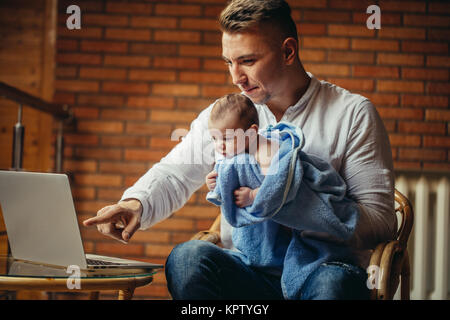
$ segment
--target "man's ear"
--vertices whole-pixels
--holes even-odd
[[[287,65],[291,65],[295,60],[298,54],[298,41],[291,37],[285,39],[283,43],[284,59]]]

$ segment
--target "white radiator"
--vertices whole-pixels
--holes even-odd
[[[450,248],[449,243],[450,221],[449,204],[450,194],[449,173],[411,174],[397,174],[396,181],[396,188],[410,200],[413,206],[414,214],[414,225],[408,243],[408,249],[411,267],[411,299],[418,300],[445,300],[450,299],[450,261],[449,254]],[[399,289],[393,299],[399,299]]]

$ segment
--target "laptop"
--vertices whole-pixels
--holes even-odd
[[[163,268],[163,265],[99,255],[85,254],[73,201],[68,177],[64,174],[6,171],[0,171],[0,202],[12,255],[14,259],[35,263],[66,268],[72,265],[76,265],[82,270],[93,271],[118,269],[115,271],[137,271],[152,272],[156,269]]]

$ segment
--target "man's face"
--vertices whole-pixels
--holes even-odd
[[[223,58],[229,67],[229,71],[232,77],[233,83],[239,87],[254,103],[266,103],[282,94],[284,85],[281,79],[284,69],[282,50],[281,43],[278,45],[271,35],[261,31],[251,31],[243,33],[230,33],[224,32],[222,36],[222,54]]]

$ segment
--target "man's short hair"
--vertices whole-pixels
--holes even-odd
[[[283,0],[231,0],[225,9],[221,13],[219,17],[219,23],[222,31],[230,33],[242,32],[252,28],[257,27],[261,24],[267,24],[278,27],[281,32],[284,39],[291,37],[298,41],[298,37],[296,25],[291,16],[291,10],[289,4]]]
[[[228,114],[235,113],[239,120],[243,130],[248,130],[253,123],[259,126],[259,119],[257,111],[255,106],[251,100],[246,96],[242,94],[238,93],[232,93],[224,96],[218,99],[212,109],[210,115],[210,121],[215,121],[224,118]]]

